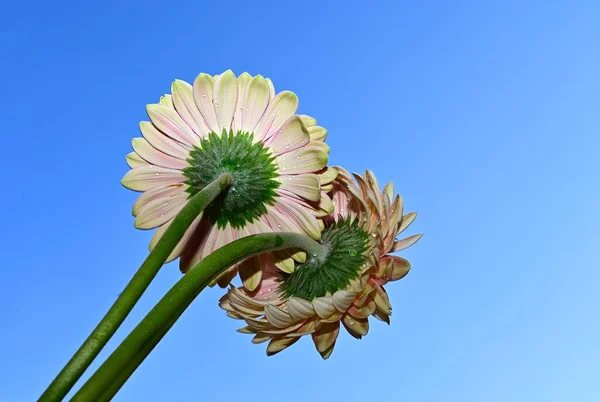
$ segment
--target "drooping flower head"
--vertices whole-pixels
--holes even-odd
[[[369,327],[368,316],[373,316],[389,324],[392,307],[384,286],[389,282],[401,279],[409,272],[410,264],[405,258],[389,254],[405,249],[418,241],[422,235],[416,235],[400,240],[395,238],[416,219],[416,213],[403,214],[403,202],[400,196],[395,196],[391,182],[381,192],[374,174],[368,171],[363,176],[355,175],[356,183],[348,172],[341,168],[336,168],[340,175],[333,181],[331,197],[336,210],[326,219],[320,242],[328,248],[328,255],[324,259],[310,258],[304,263],[295,263],[294,269],[284,272],[275,265],[270,255],[263,255],[259,259],[264,268],[261,282],[252,293],[243,287],[239,288],[231,286],[227,294],[221,299],[220,304],[230,317],[245,320],[247,326],[240,328],[240,332],[254,334],[253,343],[269,342],[267,354],[274,354],[293,344],[302,336],[310,334],[320,355],[326,359],[331,355],[342,324],[351,335],[358,339],[367,334]]]
[[[150,244],[151,250],[188,200],[226,171],[232,174],[232,186],[207,210],[195,220],[168,260],[180,257],[180,266],[184,272],[216,249],[234,240],[251,234],[270,232],[294,232],[305,233],[316,239],[320,238],[322,223],[319,218],[331,212],[334,207],[326,193],[338,172],[326,168],[329,150],[324,141],[327,131],[316,125],[316,120],[308,116],[296,114],[298,99],[294,93],[286,91],[276,94],[271,81],[259,75],[252,77],[246,72],[237,77],[229,70],[219,75],[200,74],[192,85],[180,80],[173,81],[170,95],[163,96],[158,104],[147,105],[150,122],[140,122],[142,137],[133,139],[133,152],[126,156],[131,169],[121,181],[129,189],[144,192],[133,205],[136,227],[142,229],[158,228]],[[260,282],[262,271],[247,263],[242,277],[250,290]],[[280,264],[293,264],[291,256],[302,262],[305,257],[302,253],[281,254]],[[220,285],[226,285],[235,273],[234,268],[222,277]]]

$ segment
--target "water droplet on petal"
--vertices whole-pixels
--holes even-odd
[[[225,96],[228,96],[229,94],[229,92],[225,92]]]
[[[350,326],[352,326],[356,323],[355,322],[354,320],[350,320],[349,323]]]
[[[272,288],[267,288],[267,292],[271,292],[272,290]]]
[[[206,98],[207,94],[204,92],[203,94],[202,92],[202,97],[205,98]]]
[[[155,173],[156,176],[159,176],[161,174],[159,173]]]
[[[279,224],[277,225],[279,229],[280,229],[283,227]]]
[[[286,149],[289,149],[290,147],[289,143],[288,145],[287,143],[285,146]]]
[[[315,252],[313,252],[312,255],[313,257],[317,257],[317,253]]]
[[[376,233],[372,233],[371,236],[371,237],[376,238],[377,237]]]

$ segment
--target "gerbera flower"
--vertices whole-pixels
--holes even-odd
[[[324,141],[327,131],[316,125],[316,120],[308,116],[296,114],[299,98],[288,90],[276,94],[271,81],[259,75],[254,77],[245,72],[237,77],[229,70],[215,77],[201,73],[192,85],[180,80],[174,81],[171,88],[172,94],[163,96],[158,104],[151,104],[146,108],[150,121],[139,123],[143,138],[135,138],[132,143],[134,151],[126,156],[131,169],[122,180],[123,186],[143,193],[133,205],[136,227],[142,229],[158,228],[150,243],[151,250],[188,200],[224,172],[231,172],[234,183],[211,207],[195,220],[168,260],[180,257],[180,267],[184,272],[216,249],[234,240],[251,234],[269,232],[300,232],[319,240],[323,224],[319,218],[331,212],[334,207],[326,193],[338,172],[326,168],[329,150]],[[253,290],[260,280],[262,271],[246,263],[241,275],[249,289]],[[293,264],[291,256],[302,262],[305,256],[301,253],[281,255],[280,266]],[[222,278],[220,285],[226,285],[236,271],[232,268]]]
[[[295,343],[301,336],[310,334],[319,353],[326,359],[331,355],[342,324],[352,336],[359,339],[369,331],[368,316],[373,316],[389,324],[392,307],[383,285],[402,278],[409,272],[410,264],[406,259],[389,254],[407,248],[419,240],[422,235],[416,235],[397,241],[396,236],[405,230],[415,219],[416,213],[403,214],[403,202],[400,196],[395,197],[391,182],[381,192],[373,174],[368,171],[362,176],[355,175],[356,183],[348,172],[339,167],[339,176],[333,183],[332,198],[335,208],[334,213],[326,221],[320,242],[330,249],[326,259],[309,258],[304,264],[297,264],[291,273],[283,272],[274,265],[272,257],[264,255],[259,258],[265,269],[261,282],[252,293],[244,288],[230,287],[228,292],[220,301],[220,305],[230,317],[245,320],[247,325],[238,331],[254,335],[253,344],[268,341],[267,354],[272,355]]]

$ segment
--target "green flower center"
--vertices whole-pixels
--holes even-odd
[[[235,134],[224,129],[221,137],[213,132],[200,141],[200,146],[194,146],[187,161],[192,165],[182,170],[186,179],[185,183],[189,186],[188,192],[193,196],[216,179],[223,173],[228,172],[233,176],[232,186],[217,199],[210,210],[206,211],[216,222],[221,229],[229,222],[234,228],[243,228],[247,223],[251,223],[267,211],[267,205],[272,205],[277,197],[275,190],[281,185],[276,179],[278,176],[275,158],[270,151],[259,142],[253,142],[253,134],[239,131]]]
[[[328,293],[332,294],[347,287],[351,280],[356,279],[367,260],[366,252],[369,246],[368,233],[360,227],[357,220],[341,219],[323,231],[320,243],[328,247],[329,252],[326,258],[320,261],[315,258],[309,258],[306,263],[298,265],[292,274],[284,274],[280,288],[285,297],[296,296],[312,302],[314,298],[324,296]]]

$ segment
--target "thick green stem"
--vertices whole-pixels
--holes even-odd
[[[107,401],[112,398],[202,290],[221,273],[231,266],[249,257],[267,252],[289,248],[300,248],[307,252],[310,258],[324,259],[327,254],[327,248],[304,235],[292,233],[273,233],[248,236],[221,247],[204,259],[179,280],[128,336],[85,384],[71,401]]]
[[[38,400],[42,402],[52,402],[61,401],[77,381],[120,326],[147,288],[196,217],[220,194],[231,185],[232,177],[229,173],[224,173],[192,198],[174,219],[169,227],[109,310],[96,327]]]

